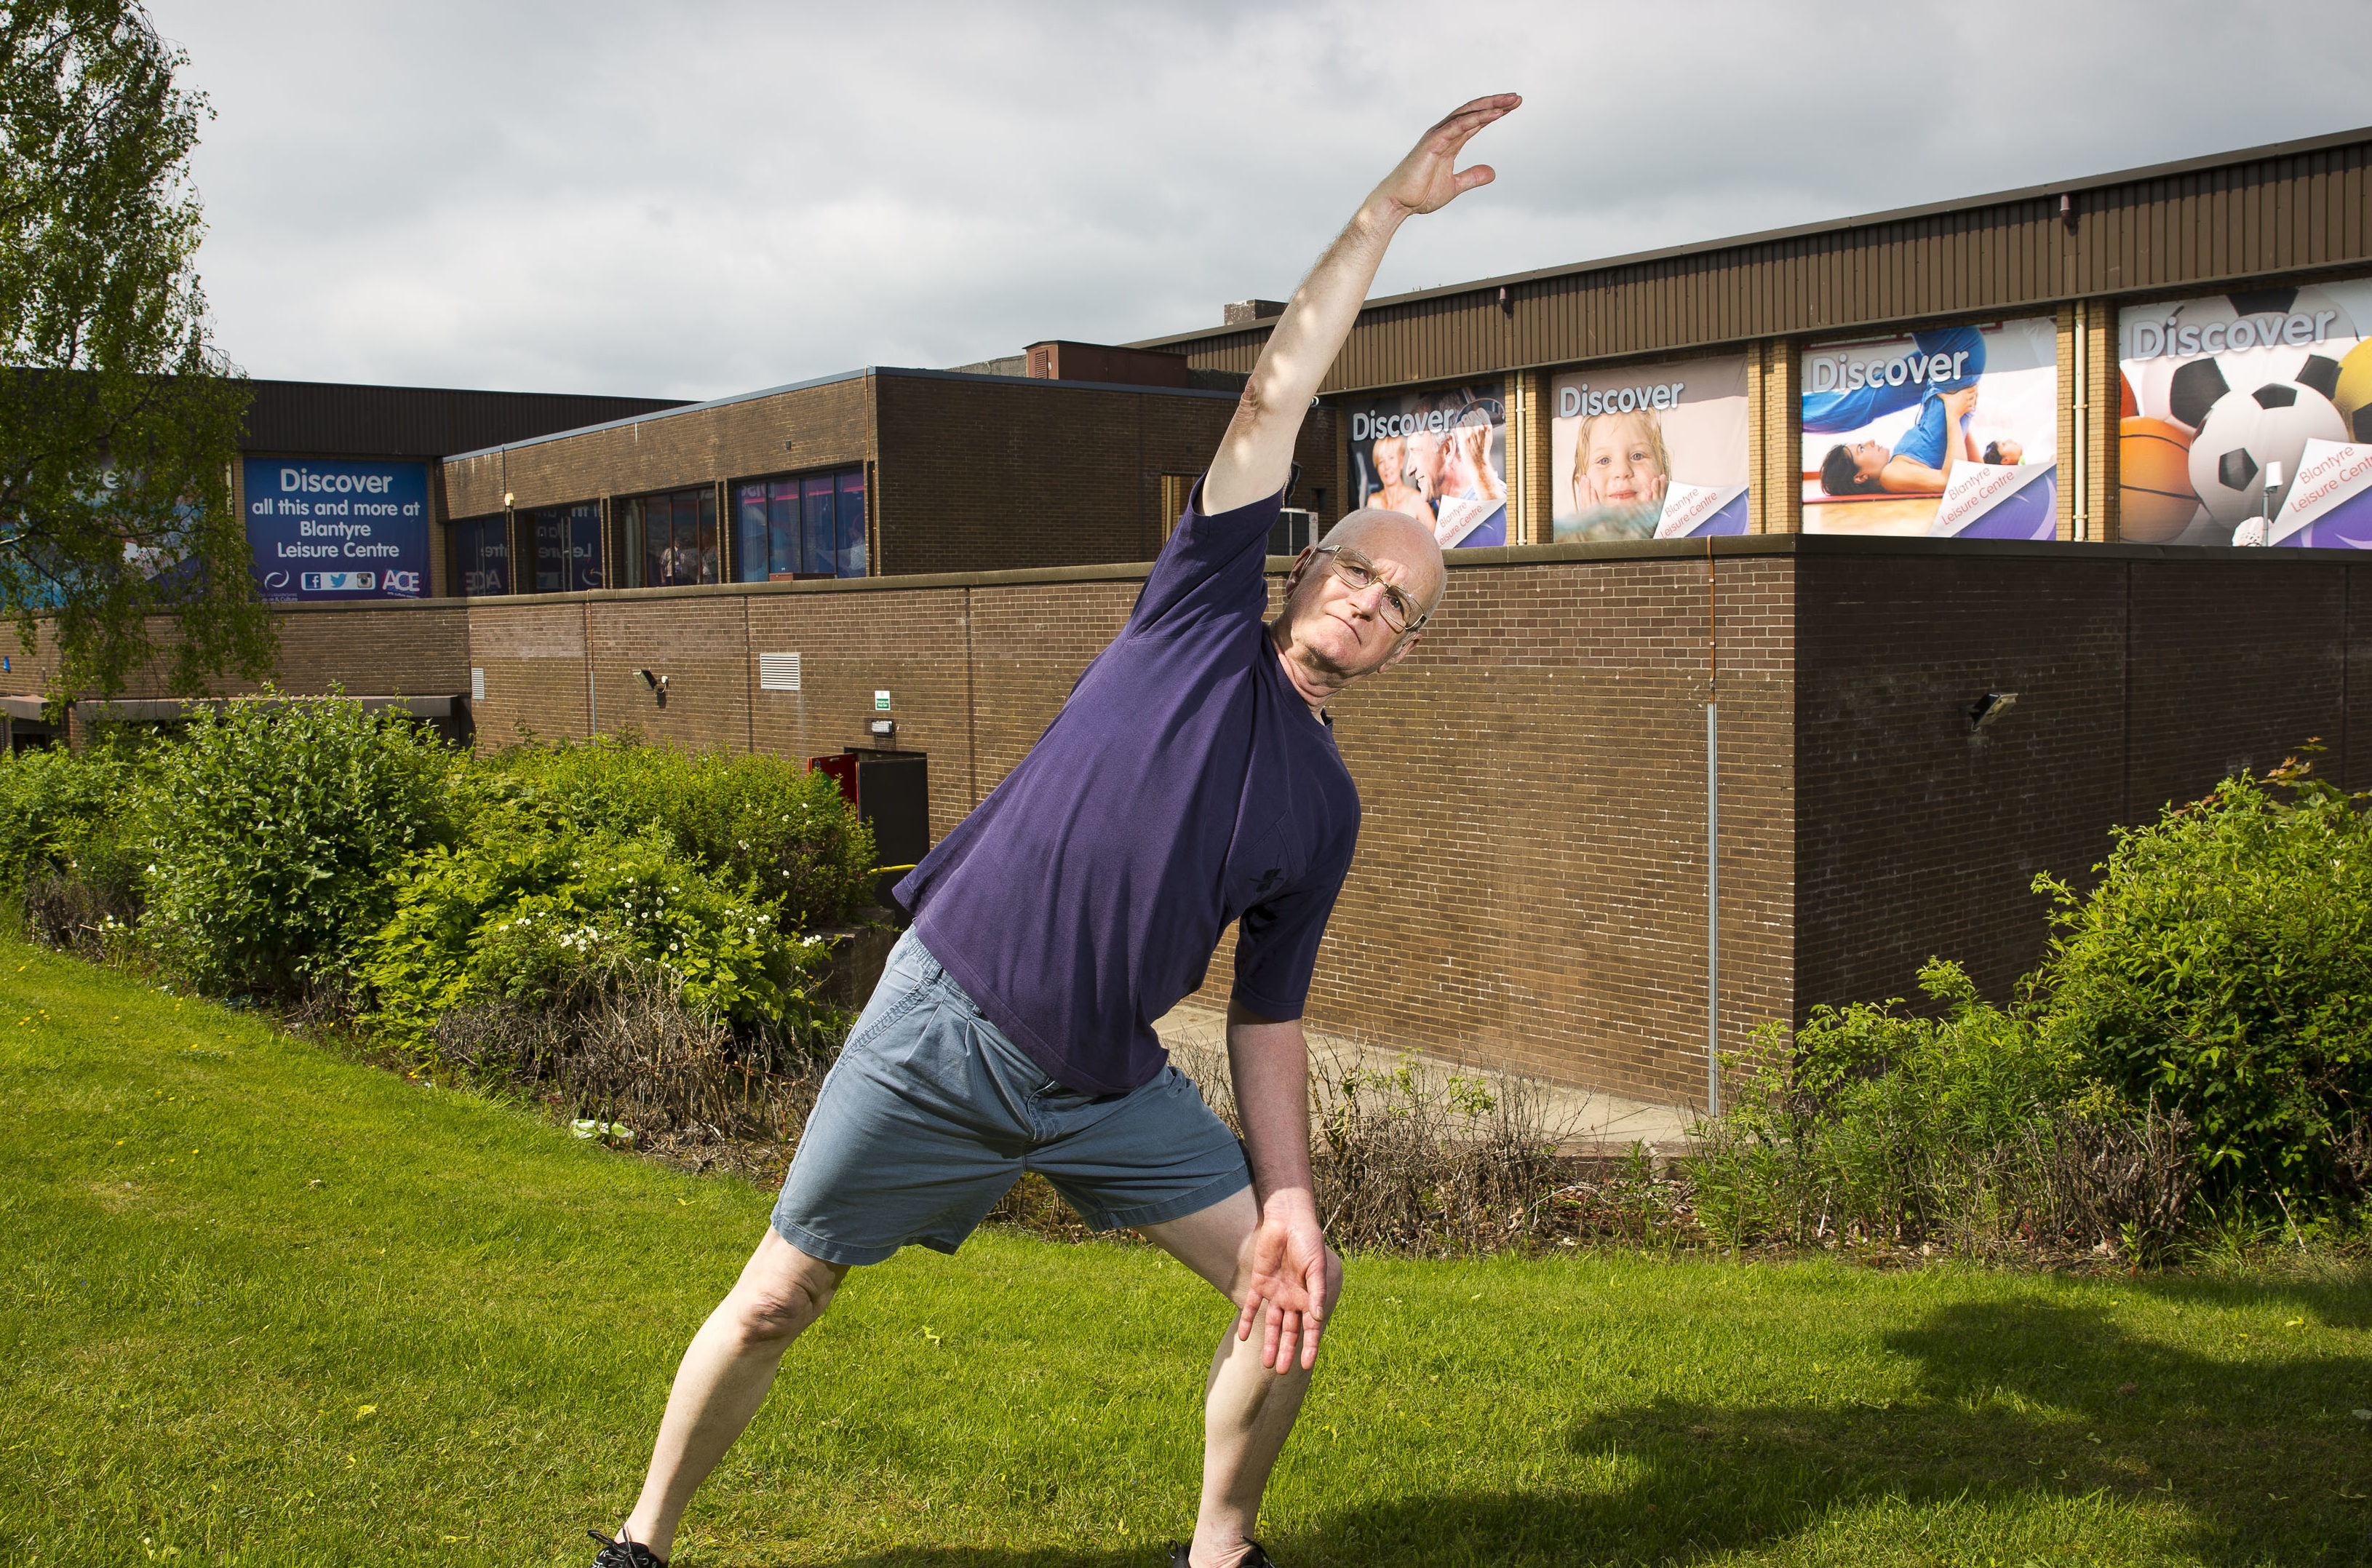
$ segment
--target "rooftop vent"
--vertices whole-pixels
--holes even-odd
[[[1253,298],[1226,304],[1223,308],[1223,325],[1231,327],[1246,325],[1282,315],[1286,307],[1285,301]]]

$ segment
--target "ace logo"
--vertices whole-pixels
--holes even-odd
[[[417,597],[423,592],[422,574],[415,571],[393,570],[380,575],[381,586],[386,593],[395,595]]]

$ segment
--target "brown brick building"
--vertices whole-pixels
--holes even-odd
[[[522,567],[492,592],[534,591],[524,566],[544,518],[584,517],[599,552],[598,583],[628,588],[1094,563],[1150,559],[1233,412],[1235,377],[1214,375],[1220,387],[1188,387],[1188,367],[1175,356],[1060,343],[1040,347],[1075,351],[1032,377],[879,367],[494,446],[452,457],[443,466],[444,509],[458,538],[501,538]],[[1292,497],[1305,536],[1336,512],[1334,419],[1321,409],[1302,435],[1303,481]],[[650,516],[664,500],[674,540],[691,518],[690,543],[661,544]],[[1058,375],[1067,362],[1154,384],[1077,379]],[[831,517],[816,538],[820,498]]]
[[[2288,525],[2304,442],[2372,439],[2350,378],[2372,360],[2372,131],[1371,302],[1304,437],[1297,499],[1318,528],[1358,500],[1381,443],[1444,434],[1479,407],[1504,470],[1506,545],[1454,549],[1448,603],[1407,664],[1337,704],[1338,736],[1367,807],[1359,858],[1322,952],[1312,1017],[1349,1034],[1672,1104],[1703,1098],[1713,933],[1718,932],[1720,1045],[1820,1002],[1902,994],[1927,955],[1957,956],[1996,994],[2034,960],[2046,934],[2037,871],[2082,877],[2124,824],[2320,737],[2341,783],[2371,785],[2371,636],[2347,550],[2240,547]],[[290,608],[284,624],[283,685],[435,694],[469,710],[479,743],[634,727],[656,740],[807,757],[860,742],[885,691],[900,744],[929,754],[931,830],[943,834],[1017,763],[1125,614],[1187,483],[1206,459],[1273,313],[1245,308],[1216,329],[1113,349],[1064,343],[961,373],[883,369],[484,444],[437,466],[439,548],[500,543],[523,567],[470,598]],[[1712,359],[1739,422],[1725,537],[1554,541],[1581,481],[1580,394],[1639,382],[1637,412],[1667,414],[1677,480],[1688,448],[1679,386]],[[1926,404],[1888,367],[1888,412],[1844,425],[1819,381],[1889,354],[1925,375],[1961,332],[1993,344],[1967,471],[2052,480],[2032,531],[2017,540],[1948,534],[1952,492],[1831,490],[1823,449],[1867,428],[1911,457]],[[546,532],[599,566],[600,588],[538,594],[524,563]],[[2222,435],[2235,398],[2262,408],[2255,437]],[[2017,419],[2026,459],[1974,436]],[[1709,830],[1717,800],[1718,906],[1709,909]],[[1971,713],[1990,693],[2017,700],[1982,727]],[[634,672],[669,677],[664,705]]]

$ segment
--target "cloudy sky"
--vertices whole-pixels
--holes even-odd
[[[1482,91],[1522,91],[1527,107],[1473,145],[1500,181],[1402,232],[1378,286],[1383,293],[1971,194],[2360,126],[2372,119],[2359,62],[2372,52],[2372,7],[2352,0],[1809,5],[1674,0],[1437,3],[841,3],[151,0],[216,113],[195,162],[211,230],[201,262],[224,349],[256,377],[701,397],[873,364],[945,366],[1009,353],[1040,337],[1115,342],[1215,324],[1223,300],[1283,294],[1366,188],[1431,119]]]

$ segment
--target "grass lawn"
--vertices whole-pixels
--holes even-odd
[[[770,1195],[727,1179],[689,1178],[581,1143],[528,1116],[339,1061],[250,1021],[55,955],[0,943],[0,1105],[14,1133],[0,1191],[0,1559],[12,1563],[580,1563],[632,1497],[678,1351],[762,1231]],[[1274,1485],[1264,1533],[1285,1562],[2303,1563],[2372,1562],[2371,1284],[2356,1280],[2130,1282],[1587,1257],[1451,1265],[1357,1259],[1312,1400]],[[854,1278],[691,1517],[679,1556],[688,1565],[854,1562],[962,1565],[1146,1563],[1192,1521],[1203,1365],[1227,1312],[1181,1270],[1145,1249],[983,1235],[952,1260],[917,1251]]]

